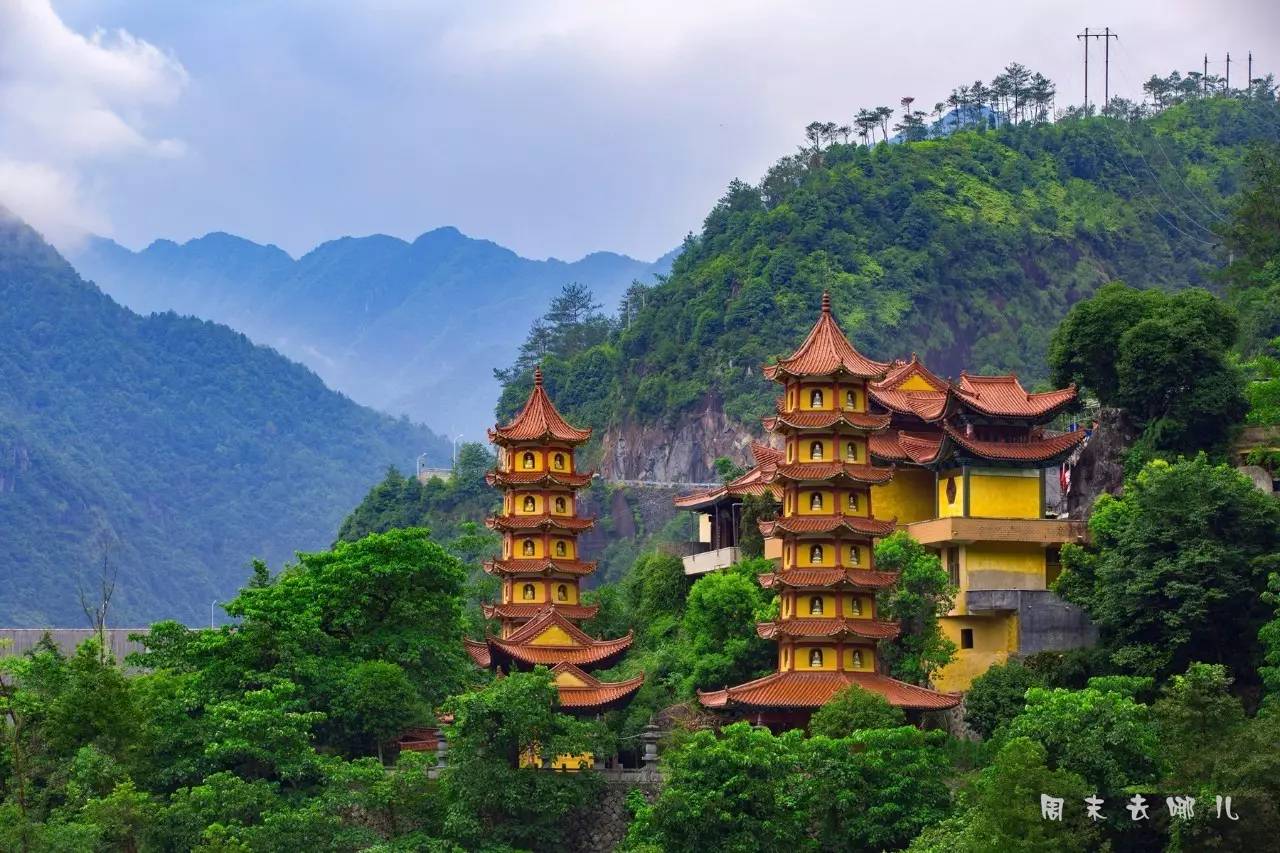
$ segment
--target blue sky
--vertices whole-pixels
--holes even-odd
[[[457,3],[80,0],[6,0],[0,4],[0,198],[65,248],[87,231],[108,234],[135,248],[159,236],[182,240],[218,229],[277,244],[296,255],[336,235],[382,232],[408,237],[447,223],[534,257],[572,258],[603,248],[652,259],[680,242],[735,176],[755,182],[778,156],[793,151],[808,120],[846,121],[858,109],[913,96],[928,108],[956,85],[990,77],[1012,59],[1042,71],[1059,85],[1060,101],[1078,102],[1082,82],[1077,31],[1108,25],[1122,34],[1112,53],[1112,91],[1131,96],[1150,73],[1197,66],[1206,50],[1216,74],[1230,49],[1234,80],[1243,79],[1245,53],[1254,50],[1258,71],[1280,71],[1280,4],[1246,0],[1222,2],[943,2],[886,3],[820,2],[461,2]],[[1101,63],[1095,63],[1095,99],[1101,98]]]

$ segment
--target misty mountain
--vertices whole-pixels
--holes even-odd
[[[467,237],[451,226],[427,232],[411,242],[388,236],[346,237],[326,242],[296,260],[279,248],[218,232],[181,244],[159,239],[138,253],[103,238],[91,239],[72,259],[78,270],[128,307],[144,313],[170,310],[227,324],[311,367],[330,385],[359,402],[429,424],[439,431],[479,438],[492,419],[499,388],[491,369],[510,364],[531,323],[562,285],[574,280],[589,286],[606,309],[613,310],[628,284],[669,272],[674,252],[650,264],[610,252],[596,252],[574,262],[526,259],[492,242]]]
[[[0,625],[85,625],[78,590],[96,594],[104,564],[118,580],[108,619],[116,626],[174,617],[196,625],[210,618],[210,603],[227,600],[248,576],[250,558],[263,557],[276,569],[296,551],[326,549],[345,514],[391,464],[410,470],[416,455],[425,452],[434,464],[447,463],[450,448],[442,437],[407,421],[367,409],[327,387],[314,373],[223,325],[168,313],[139,317],[84,280],[38,234],[0,208],[0,580]],[[280,260],[271,249],[211,234],[202,247],[254,273]],[[267,280],[245,278],[245,287],[271,287]],[[173,249],[161,245],[150,258],[157,259]],[[199,271],[208,277],[222,273],[214,266]]]

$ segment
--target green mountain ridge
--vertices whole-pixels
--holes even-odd
[[[260,556],[277,567],[297,550],[327,548],[344,514],[391,463],[407,467],[425,450],[437,465],[449,457],[447,442],[425,428],[363,408],[325,386],[315,373],[223,326],[170,313],[141,318],[86,282],[34,231],[0,209],[0,529],[0,577],[5,578],[5,595],[0,598],[0,625],[85,625],[78,591],[95,598],[104,569],[118,579],[108,618],[116,626],[173,617],[197,625],[209,618],[211,602],[228,599],[244,580],[249,559]]]
[[[1251,142],[1280,140],[1280,110],[1270,99],[1194,99],[1141,119],[1068,117],[1055,123],[1029,123],[992,130],[965,130],[937,140],[868,146],[838,144],[782,158],[757,185],[734,180],[697,235],[688,238],[669,278],[654,287],[633,287],[624,299],[618,327],[604,342],[576,352],[549,352],[543,359],[549,390],[570,419],[596,428],[606,445],[618,434],[634,446],[637,426],[695,426],[707,407],[722,408],[730,421],[758,435],[760,417],[772,411],[776,389],[761,376],[760,366],[793,350],[813,323],[822,291],[829,288],[841,326],[862,351],[883,361],[917,354],[938,374],[1016,372],[1029,388],[1047,381],[1046,350],[1050,333],[1070,306],[1113,279],[1146,288],[1218,287],[1212,273],[1225,260],[1212,226],[1222,219],[1238,186],[1243,156]],[[504,387],[498,415],[513,413],[532,383],[525,370]],[[711,468],[695,461],[690,470],[666,474],[704,480]],[[694,435],[691,446],[712,445],[717,437]],[[614,476],[635,476],[635,471],[609,470]]]

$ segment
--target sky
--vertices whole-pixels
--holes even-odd
[[[1111,50],[1111,92],[1140,98],[1140,82],[1155,73],[1198,68],[1208,51],[1211,73],[1221,73],[1229,50],[1233,82],[1244,79],[1246,53],[1254,51],[1256,75],[1280,70],[1280,3],[1261,0],[1059,2],[1055,0],[917,0],[911,3],[721,0],[391,2],[387,0],[163,2],[152,0],[0,0],[0,201],[68,250],[88,232],[110,236],[135,249],[159,237],[181,241],[219,230],[278,245],[295,256],[338,236],[383,233],[409,238],[444,224],[505,245],[528,257],[574,259],[594,250],[613,250],[652,260],[693,232],[732,178],[756,182],[778,157],[795,151],[810,120],[847,122],[860,107],[897,104],[907,94],[929,110],[957,85],[989,79],[1011,60],[1042,72],[1058,85],[1058,104],[1080,103],[1083,87],[1081,30],[1109,27],[1120,35]],[[1102,98],[1101,43],[1091,44],[1091,98]]]

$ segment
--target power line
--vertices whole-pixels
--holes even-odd
[[[1104,109],[1109,102],[1109,48],[1110,40],[1119,38],[1118,34],[1111,32],[1107,26],[1102,33],[1091,33],[1087,26],[1082,33],[1075,36],[1084,42],[1084,114],[1088,116],[1088,55],[1089,39],[1104,39]]]

